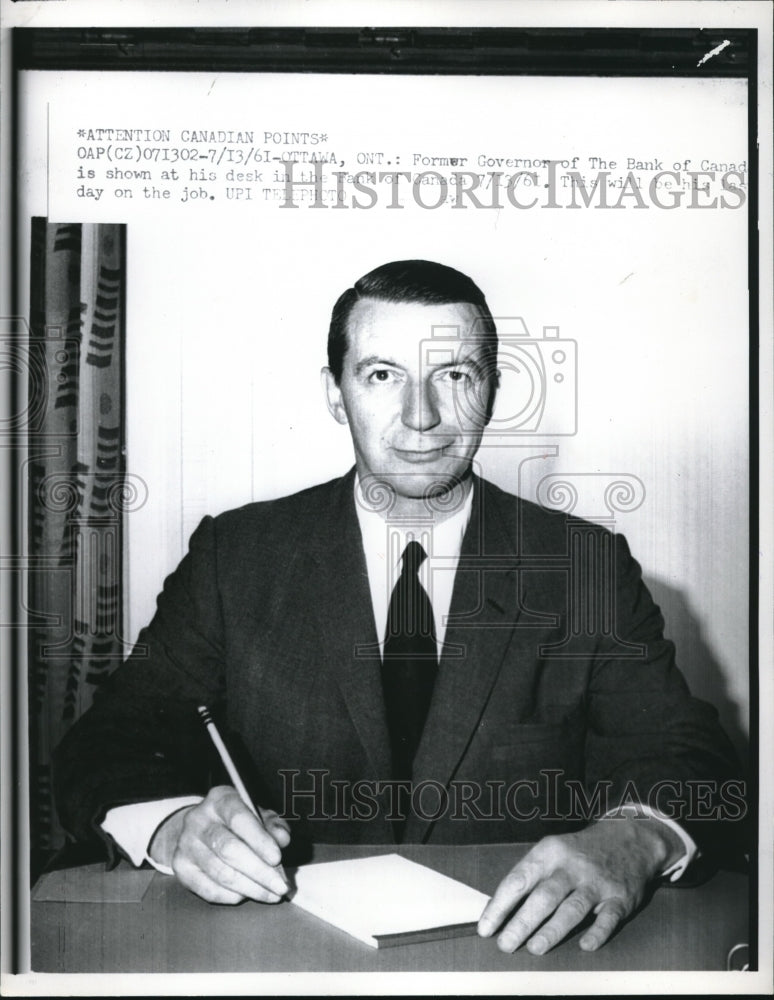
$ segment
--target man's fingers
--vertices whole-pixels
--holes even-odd
[[[218,885],[229,891],[258,902],[276,903],[283,896],[287,888],[275,871],[264,867],[252,877],[244,874],[238,861],[225,861],[219,857],[213,856],[207,858],[205,872],[209,878]]]
[[[565,938],[567,934],[583,920],[596,904],[596,898],[592,896],[588,890],[579,889],[570,894],[559,906],[554,915],[527,943],[527,949],[533,954],[541,955],[548,951],[556,944]]]
[[[203,837],[182,837],[171,867],[180,878],[182,869],[187,872],[189,864],[203,874],[206,878],[229,892],[261,902],[276,902],[287,890],[287,884],[276,869],[269,866],[254,855],[250,848],[222,826],[210,835]]]
[[[259,810],[261,819],[264,825],[273,838],[282,849],[289,844],[291,839],[289,826],[286,820],[281,817],[273,810],[265,809]]]
[[[522,944],[560,905],[572,888],[569,878],[564,872],[557,872],[550,878],[540,883],[532,892],[517,912],[507,923],[498,937],[498,947],[503,951],[512,952]]]
[[[615,929],[625,918],[627,914],[624,901],[619,899],[609,899],[598,906],[596,911],[597,915],[595,922],[589,930],[581,939],[579,943],[581,949],[587,951],[594,951],[607,941]]]
[[[233,788],[223,787],[213,790],[218,793],[213,798],[213,805],[216,814],[228,828],[244,841],[257,856],[268,865],[277,868],[284,877],[281,867],[281,848],[289,843],[290,835],[286,823],[272,810],[259,809],[257,816],[241,799]]]
[[[501,927],[497,942],[501,951],[512,952],[527,940],[530,953],[542,954],[554,946],[593,911],[597,919],[582,935],[579,944],[583,950],[592,951],[604,944],[623,920],[633,911],[641,899],[654,866],[658,867],[657,853],[649,839],[640,837],[637,823],[595,823],[580,832],[545,837],[516,865],[500,885],[479,920],[479,933],[486,936]]]
[[[281,861],[281,848],[272,832],[261,819],[254,814],[239,800],[236,804],[230,803],[228,807],[223,810],[222,815],[226,826],[258,856],[266,864],[273,867],[280,865]]]
[[[173,869],[178,879],[189,889],[210,903],[234,905],[249,897],[260,902],[274,903],[279,901],[280,896],[260,886],[256,885],[222,864],[212,857],[207,865],[211,874],[204,870],[189,857],[178,851],[173,860]]]
[[[480,917],[478,925],[478,933],[482,936],[488,936],[498,929],[520,900],[533,889],[540,879],[542,872],[538,865],[525,859],[512,869],[499,885]]]
[[[203,847],[211,853],[219,864],[210,862],[210,867],[217,870],[216,880],[230,888],[237,888],[229,882],[223,882],[223,878],[228,876],[226,869],[230,869],[246,880],[238,879],[238,884],[244,888],[236,889],[251,898],[258,899],[254,889],[246,892],[244,886],[254,886],[281,896],[287,891],[288,885],[281,868],[277,867],[280,857],[279,847],[270,835],[260,824],[260,835],[256,838],[254,829],[250,829],[250,840],[238,834],[243,823],[235,823],[235,831],[220,825],[209,831],[202,841]],[[254,817],[249,817],[256,822]]]

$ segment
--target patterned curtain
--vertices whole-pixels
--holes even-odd
[[[54,811],[51,783],[51,752],[70,725],[90,706],[95,689],[125,655],[122,633],[122,539],[125,502],[124,381],[125,226],[102,224],[53,224],[39,217],[32,220],[30,319],[30,402],[41,416],[29,433],[28,534],[30,574],[28,583],[31,843],[34,852],[47,852],[65,841]]]

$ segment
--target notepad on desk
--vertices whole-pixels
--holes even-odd
[[[292,903],[375,948],[469,935],[475,932],[477,922],[488,900],[488,896],[456,880],[395,854],[313,864],[299,868],[296,874],[296,890],[291,899]]]

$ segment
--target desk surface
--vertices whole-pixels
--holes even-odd
[[[660,887],[646,907],[597,953],[580,952],[577,933],[543,957],[533,957],[523,948],[511,956],[501,953],[493,940],[468,937],[375,950],[286,902],[273,906],[245,902],[237,907],[211,906],[186,890],[175,879],[155,874],[141,902],[108,902],[36,901],[32,903],[32,970],[39,972],[124,972],[485,971],[718,970],[725,969],[727,952],[735,943],[747,941],[747,878],[739,873],[719,872],[705,884],[694,888]],[[527,845],[501,845],[470,847],[404,845],[398,852],[490,894]],[[320,845],[313,860],[320,861],[395,851],[395,846],[384,848]],[[120,870],[99,876],[107,880],[120,878]]]

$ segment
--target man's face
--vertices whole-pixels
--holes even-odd
[[[361,482],[372,476],[390,485],[400,497],[420,499],[430,490],[448,489],[467,476],[487,422],[489,394],[494,391],[496,376],[490,365],[488,372],[481,342],[469,337],[480,314],[474,305],[463,303],[428,305],[362,299],[355,304],[348,322],[348,343],[339,387],[326,367],[324,374],[329,410],[339,422],[349,424]],[[442,339],[433,338],[433,327],[446,327]]]

